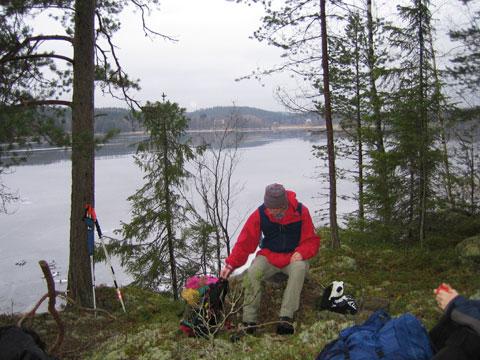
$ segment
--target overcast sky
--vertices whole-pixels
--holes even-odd
[[[274,95],[276,86],[295,88],[297,83],[286,74],[272,76],[263,80],[263,85],[255,80],[234,81],[238,77],[251,73],[256,67],[265,68],[281,62],[280,50],[250,38],[259,25],[263,12],[262,5],[248,6],[225,0],[161,0],[161,8],[150,17],[150,26],[160,32],[176,38],[178,42],[172,43],[158,38],[153,41],[143,35],[139,15],[126,11],[122,16],[122,28],[115,36],[115,40],[119,47],[122,64],[131,77],[141,79],[141,91],[136,94],[140,100],[159,100],[163,91],[171,101],[177,102],[190,111],[206,107],[235,105],[257,107],[269,110],[284,110]],[[465,10],[458,0],[433,0],[432,12],[435,17],[443,20],[435,23],[438,31],[437,40],[439,64],[443,61],[442,55],[450,46],[446,34],[450,26],[466,21]],[[394,16],[396,5],[402,1],[374,1],[374,12],[390,19]],[[96,99],[97,106],[109,106],[115,104],[113,99],[99,95]]]
[[[163,91],[171,101],[177,102],[190,111],[211,106],[228,106],[234,103],[238,106],[251,106],[271,110],[282,110],[273,93],[276,86],[283,85],[293,82],[287,75],[281,75],[265,79],[262,84],[255,80],[235,81],[235,78],[248,74],[257,66],[262,67],[279,62],[280,51],[276,49],[249,38],[260,23],[263,8],[259,6],[248,6],[224,0],[162,0],[160,11],[156,11],[149,19],[149,25],[157,31],[176,38],[179,42],[171,42],[158,38],[151,40],[143,35],[139,14],[127,12],[122,16],[122,28],[115,36],[115,41],[118,46],[122,64],[131,78],[141,78],[141,89],[136,95],[141,100],[159,100]],[[96,106],[109,106],[115,104],[115,100],[97,95]]]
[[[265,78],[260,83],[256,80],[235,81],[236,78],[249,74],[258,67],[264,69],[281,63],[281,50],[250,38],[255,30],[259,27],[264,11],[262,5],[249,6],[226,0],[161,0],[160,10],[154,11],[148,20],[148,25],[154,30],[177,39],[177,42],[166,41],[161,38],[145,38],[141,25],[141,15],[127,8],[121,15],[121,29],[114,36],[122,66],[132,79],[140,79],[141,90],[131,94],[141,102],[161,100],[162,93],[166,94],[169,100],[176,102],[189,111],[214,106],[250,106],[270,110],[285,110],[275,96],[275,89],[279,86],[290,89],[298,88],[297,80],[293,79],[287,74],[280,74]],[[434,22],[437,29],[437,60],[440,65],[445,65],[448,57],[444,56],[452,46],[446,34],[450,28],[464,27],[468,21],[468,10],[457,0],[432,0],[432,11],[434,18],[442,20]],[[396,20],[396,5],[408,1],[374,0],[374,14],[392,20]],[[115,106],[125,107],[124,103],[97,92],[96,107]],[[35,25],[47,33],[53,32],[51,21],[37,16]]]

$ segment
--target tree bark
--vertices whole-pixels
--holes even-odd
[[[358,217],[361,222],[361,229],[364,230],[364,189],[363,166],[363,148],[362,125],[360,93],[361,86],[360,81],[360,49],[358,29],[356,27],[355,52],[355,74],[356,82],[355,86],[356,100],[355,108],[356,106],[357,144],[357,150],[358,154],[357,158],[358,164],[358,205],[359,209],[358,213]],[[358,22],[355,26],[359,26]]]
[[[95,44],[94,27],[94,19],[96,4],[96,0],[76,0],[75,6],[74,66],[72,119],[72,183],[70,229],[70,252],[68,282],[69,295],[79,306],[92,306],[92,289],[91,273],[87,248],[87,229],[83,220],[85,204],[90,204],[94,207],[94,48]]]
[[[424,71],[425,53],[425,39],[423,29],[423,12],[421,0],[416,0],[417,10],[419,18],[418,40],[419,42],[419,89],[420,117],[418,127],[420,134],[420,144],[419,195],[419,241],[421,246],[423,246],[425,231],[425,223],[428,179],[426,159],[427,154],[428,134],[428,125],[425,87],[425,75]]]
[[[170,146],[167,132],[168,130],[167,122],[168,120],[164,114],[161,119],[163,127],[163,173],[164,183],[165,205],[167,214],[166,221],[167,239],[169,255],[169,263],[170,267],[172,291],[174,300],[178,300],[179,296],[177,277],[176,260],[174,250],[174,234],[172,220],[173,222],[173,214],[171,194],[170,173],[171,172],[168,157],[169,148]]]
[[[323,84],[324,90],[325,114],[325,118],[327,134],[327,146],[329,170],[330,207],[329,212],[330,216],[331,238],[331,243],[333,248],[340,248],[340,241],[338,233],[337,217],[336,186],[335,150],[334,146],[333,131],[329,77],[329,66],[326,18],[326,0],[320,0],[320,13],[321,31],[322,53]]]
[[[445,119],[442,112],[442,102],[441,87],[436,60],[435,50],[433,46],[433,40],[431,32],[430,32],[428,41],[432,58],[433,76],[434,76],[435,86],[436,112],[437,118],[440,124],[440,136],[442,147],[442,159],[445,169],[444,182],[447,196],[447,200],[451,208],[455,207],[455,203],[452,191],[452,181],[450,172],[450,168],[449,155],[447,143],[448,142],[447,135],[447,131]]]
[[[367,20],[368,42],[368,61],[370,89],[370,101],[372,106],[375,131],[375,144],[376,150],[379,154],[378,175],[380,179],[380,185],[379,189],[382,198],[381,213],[382,220],[386,226],[391,223],[391,215],[387,174],[387,167],[385,157],[385,152],[384,139],[382,125],[380,100],[376,86],[375,65],[376,61],[375,59],[373,25],[372,0],[367,0]]]

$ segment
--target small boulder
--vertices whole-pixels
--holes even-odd
[[[479,289],[474,293],[470,296],[471,301],[472,300],[480,300],[480,289]]]
[[[334,267],[340,269],[345,270],[349,270],[353,271],[357,270],[357,267],[356,260],[350,257],[346,256],[338,256],[334,265]]]
[[[475,263],[480,264],[480,235],[470,237],[457,244],[456,251],[459,257],[462,262],[471,262]]]

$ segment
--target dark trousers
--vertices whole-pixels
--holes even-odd
[[[430,337],[435,354],[432,360],[480,360],[480,336],[468,327],[459,325],[453,321],[448,317],[444,316],[440,321],[430,332]]]

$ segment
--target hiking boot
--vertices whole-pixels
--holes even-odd
[[[293,319],[288,317],[280,317],[279,323],[277,326],[276,333],[279,335],[290,335],[294,334]]]
[[[254,335],[256,333],[257,327],[257,323],[253,322],[243,322],[243,330],[246,334],[250,335]]]

